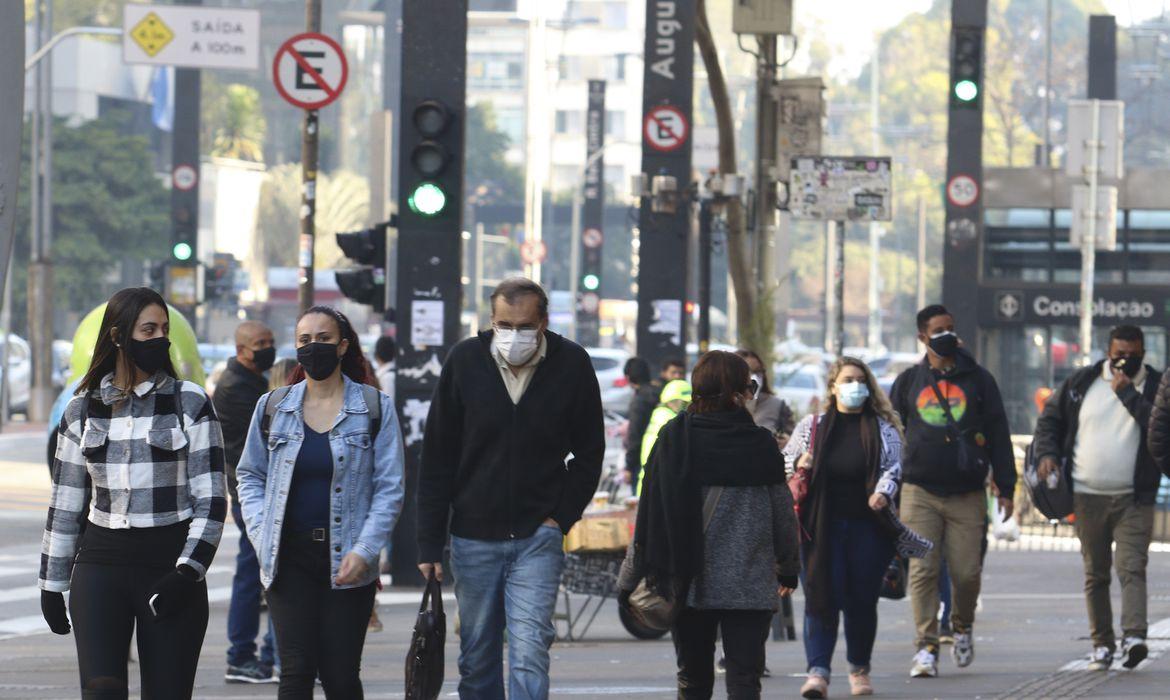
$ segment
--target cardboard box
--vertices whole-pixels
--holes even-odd
[[[601,552],[624,551],[631,541],[629,519],[618,517],[597,517],[582,519],[571,529],[565,541],[565,552]]]

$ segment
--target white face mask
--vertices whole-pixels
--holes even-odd
[[[521,366],[530,361],[537,351],[539,346],[539,335],[537,330],[526,330],[502,329],[496,328],[494,331],[492,344],[495,350],[510,366]]]

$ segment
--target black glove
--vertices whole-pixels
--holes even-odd
[[[156,621],[160,620],[180,612],[194,595],[198,588],[198,575],[192,567],[182,564],[158,580],[147,592],[148,603],[152,608]]]
[[[799,577],[795,575],[791,576],[779,576],[778,579],[779,584],[783,587],[795,590],[798,586],[799,582]]]
[[[41,590],[41,605],[42,615],[53,633],[61,635],[69,634],[71,630],[63,594],[59,592]]]

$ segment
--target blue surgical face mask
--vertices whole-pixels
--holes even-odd
[[[846,408],[852,409],[861,408],[869,396],[869,391],[866,384],[859,382],[852,382],[844,384],[838,384],[837,387],[838,396],[841,402]]]

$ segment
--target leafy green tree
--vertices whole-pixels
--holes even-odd
[[[170,237],[169,194],[162,181],[153,171],[153,160],[146,137],[127,135],[129,116],[123,112],[115,112],[74,127],[58,119],[53,130],[53,235],[51,256],[54,264],[54,306],[58,313],[85,313],[120,285],[122,265],[136,266],[146,259],[166,259]],[[25,163],[18,203],[17,237],[13,264],[12,307],[15,328],[26,328],[27,272],[29,257],[29,136],[26,132],[22,157]]]
[[[271,168],[261,188],[253,246],[253,259],[269,267],[288,267],[297,265],[299,245],[301,196],[301,165],[285,164]],[[342,260],[342,254],[336,243],[335,233],[365,228],[369,216],[370,206],[368,180],[349,171],[337,171],[332,173],[319,173],[317,181],[317,199],[315,253],[315,268],[333,268]]]
[[[522,169],[506,161],[505,154],[511,144],[509,136],[498,128],[492,103],[481,103],[468,106],[466,111],[467,119],[465,138],[465,198],[469,204],[513,203],[524,201],[524,175]]]
[[[263,149],[267,128],[266,120],[263,113],[259,91],[253,87],[236,83],[223,86],[213,80],[205,81],[202,104],[203,139],[205,144],[210,144],[210,155],[256,162],[263,161]]]

